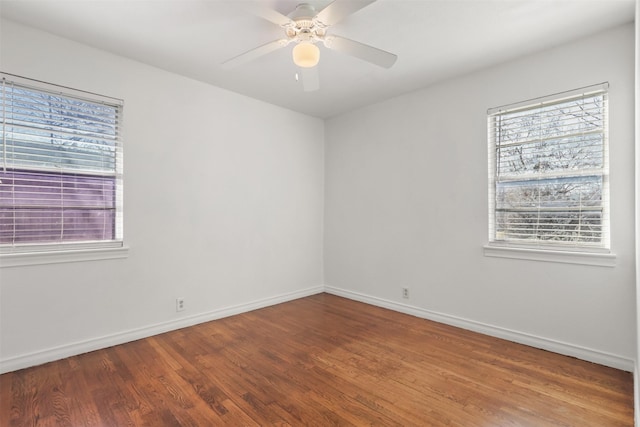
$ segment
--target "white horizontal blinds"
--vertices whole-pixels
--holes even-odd
[[[489,129],[490,145],[493,149],[493,210],[490,214],[492,221],[492,240],[499,241],[584,247],[608,247],[609,234],[608,225],[607,92],[602,88],[536,104],[495,111],[489,117]]]
[[[72,95],[58,91],[18,82],[2,77],[2,161],[0,175],[0,246],[7,247],[38,244],[45,245],[79,242],[113,242],[122,240],[122,181],[121,104]]]

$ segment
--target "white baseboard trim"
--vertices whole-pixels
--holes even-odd
[[[270,306],[324,292],[324,286],[317,286],[305,289],[219,309],[208,312],[130,330],[109,335],[47,349],[0,360],[0,374],[38,365],[72,356],[121,344],[210,321]]]
[[[318,286],[232,306],[135,329],[21,355],[0,360],[0,374],[34,366],[80,354],[121,344],[210,321],[270,306],[308,296],[324,292],[400,312],[496,337],[615,368],[633,372],[636,380],[639,376],[634,361],[615,355],[512,330],[396,302],[331,286]]]
[[[325,286],[325,292],[350,299],[385,308],[422,318],[458,327],[487,335],[573,357],[599,364],[630,372],[634,372],[635,361],[612,354],[550,339],[512,330],[417,307],[331,286]]]

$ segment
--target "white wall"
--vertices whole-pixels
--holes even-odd
[[[452,323],[631,370],[635,356],[634,142],[634,34],[632,24],[440,84],[328,120],[325,129],[325,284],[331,292]],[[483,246],[487,241],[487,147],[486,112],[488,108],[603,82],[610,82],[610,145],[612,246],[618,264],[613,268],[483,257]],[[410,287],[410,300],[401,299],[401,287]]]
[[[638,383],[640,379],[640,312],[638,309],[640,306],[640,24],[640,0],[636,0],[635,19],[635,186],[635,206],[636,220],[635,224],[636,250],[636,353],[634,375],[634,403],[635,425],[640,425],[640,386]]]
[[[0,360],[5,371],[263,305],[322,291],[322,245],[324,126],[323,121],[286,110],[6,21],[1,21],[1,71],[121,98],[125,100],[125,198],[125,240],[130,249],[129,259],[6,268],[0,269]],[[175,297],[185,297],[187,310],[176,314]]]

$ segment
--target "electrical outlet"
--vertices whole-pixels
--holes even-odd
[[[409,289],[407,288],[402,288],[402,297],[406,299],[410,298],[409,297]]]
[[[177,298],[176,301],[176,310],[177,312],[182,311],[185,309],[185,302],[184,298]]]

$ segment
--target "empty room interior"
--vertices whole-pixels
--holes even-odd
[[[639,35],[640,0],[275,0],[253,1],[213,0],[0,0],[0,48],[0,426],[418,425],[426,426],[633,426],[639,420],[638,249],[640,224]]]

